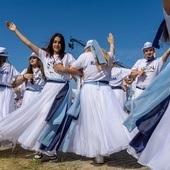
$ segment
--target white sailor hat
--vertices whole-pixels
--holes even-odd
[[[154,48],[151,42],[146,42],[143,47],[142,50],[143,52],[143,50],[151,47]]]
[[[32,54],[31,52],[31,56],[30,54],[29,58],[32,57],[37,57],[38,59],[38,55],[37,54],[33,52]]]
[[[8,57],[9,56],[7,50],[6,52],[6,48],[2,47],[0,47],[0,57]]]

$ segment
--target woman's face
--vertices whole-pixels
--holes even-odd
[[[61,46],[61,38],[59,37],[55,37],[53,43],[53,48],[54,54],[60,54]]]
[[[38,58],[33,56],[31,57],[30,58],[30,63],[33,67],[37,67],[38,63]]]

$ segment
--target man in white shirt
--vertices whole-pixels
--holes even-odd
[[[136,88],[133,97],[134,98],[138,97],[145,89],[155,78],[160,72],[170,53],[170,47],[160,58],[156,58],[155,55],[155,48],[153,47],[151,42],[146,42],[143,47],[142,50],[144,54],[144,58],[140,59],[136,62],[132,68],[132,70],[136,70],[139,71],[143,70],[145,72],[141,75],[136,77]]]

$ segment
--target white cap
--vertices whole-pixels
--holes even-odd
[[[0,57],[5,57],[9,56],[8,53],[7,51],[6,53],[6,48],[2,47],[0,47]]]
[[[88,40],[85,47],[84,46],[84,50],[92,45],[93,40]]]
[[[32,54],[31,52],[31,56],[30,54],[29,58],[32,57],[38,57],[38,55],[37,54],[33,52]]]
[[[153,47],[151,42],[146,42],[143,47],[142,50],[146,49],[147,48],[151,48],[149,47],[155,48]]]

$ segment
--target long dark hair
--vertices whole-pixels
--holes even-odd
[[[59,53],[59,56],[61,60],[64,56],[65,52],[65,40],[63,35],[59,33],[55,33],[51,38],[49,44],[44,48],[43,49],[49,54],[51,55],[49,56],[53,56],[54,53],[53,48],[53,44],[55,37],[60,37],[61,39],[61,49]]]
[[[39,58],[37,58],[37,66],[40,70],[42,74],[42,78],[46,81],[46,76],[45,76],[43,64]],[[33,74],[33,68],[31,64],[29,64],[29,66],[27,68],[27,72],[25,73]],[[33,79],[30,80],[31,84],[34,84]],[[28,80],[25,81],[26,85],[27,85]],[[30,61],[31,56],[29,59]]]

